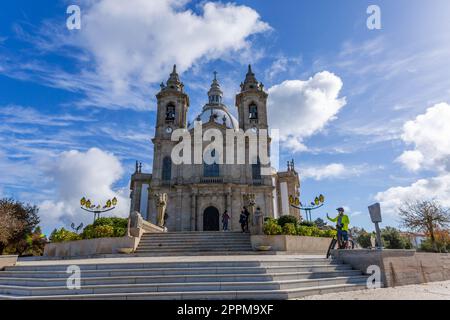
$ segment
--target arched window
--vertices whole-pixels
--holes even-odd
[[[249,105],[249,119],[253,120],[257,120],[258,118],[258,112],[257,105],[254,103],[253,103]]]
[[[253,180],[260,180],[261,178],[261,164],[259,158],[258,159],[256,164],[252,164],[252,176]]]
[[[170,181],[171,179],[172,162],[170,157],[165,157],[163,160],[162,176],[162,180],[165,181]]]
[[[173,103],[169,103],[166,107],[166,121],[171,122],[175,120],[175,105]]]
[[[220,175],[219,165],[215,162],[211,164],[208,164],[204,163],[204,177],[219,177]],[[213,157],[215,157],[216,150],[212,150],[211,155]]]

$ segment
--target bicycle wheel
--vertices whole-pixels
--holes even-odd
[[[348,249],[352,249],[353,250],[355,246],[355,244],[353,240],[349,240],[348,245]]]
[[[331,242],[327,251],[326,257],[327,259],[329,258],[331,254],[331,249],[332,251],[335,247],[337,242],[337,239],[333,238]]]

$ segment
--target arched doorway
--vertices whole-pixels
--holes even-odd
[[[220,230],[219,221],[219,211],[216,207],[210,206],[204,210],[203,217],[203,231],[218,231]]]

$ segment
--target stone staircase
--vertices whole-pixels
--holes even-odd
[[[367,276],[347,265],[322,258],[281,258],[247,257],[243,256],[222,258],[218,256],[205,261],[199,261],[199,257],[186,257],[182,259],[162,262],[143,260],[143,258],[110,259],[106,261],[94,263],[86,260],[79,264],[81,271],[81,289],[68,289],[67,284],[69,261],[54,263],[48,262],[31,265],[20,265],[0,271],[0,299],[155,299],[172,300],[207,299],[222,300],[243,299],[247,300],[260,299],[291,299],[317,294],[363,289],[366,285]]]
[[[238,252],[246,252],[251,253],[253,250],[251,244],[249,233],[235,232],[175,232],[173,233],[146,233],[142,236],[138,247],[135,253],[139,255],[152,256],[165,255],[163,256],[178,255],[194,255],[223,254],[234,254]]]

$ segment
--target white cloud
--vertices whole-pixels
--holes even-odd
[[[397,158],[396,161],[402,163],[408,170],[413,171],[417,171],[421,168],[424,158],[423,154],[420,151],[416,150],[410,150],[402,153],[402,155]]]
[[[377,193],[375,199],[381,203],[383,211],[391,215],[395,215],[399,206],[401,206],[404,201],[423,200],[435,199],[441,202],[445,206],[450,206],[450,174],[446,174],[432,178],[421,179],[406,187],[394,187],[382,192]]]
[[[323,129],[327,123],[335,119],[338,112],[346,103],[345,98],[339,98],[339,94],[343,85],[342,80],[334,74],[324,70],[305,81],[299,80],[288,80],[272,87],[268,90],[269,96],[268,111],[271,127],[280,130],[280,139],[285,142],[285,146],[295,151],[302,151],[306,149],[303,143],[304,139],[313,135]]]
[[[15,31],[18,37],[34,46],[35,50],[29,52],[27,56],[0,56],[0,67],[8,76],[23,80],[32,80],[45,85],[83,94],[74,104],[83,107],[96,107],[112,109],[124,108],[142,110],[150,110],[151,106],[148,95],[149,91],[157,90],[160,82],[167,79],[173,64],[177,64],[180,73],[211,60],[220,59],[228,61],[248,63],[249,59],[255,61],[262,55],[254,45],[252,36],[269,31],[271,27],[261,19],[258,13],[248,6],[210,1],[203,1],[196,5],[196,10],[188,9],[187,5],[192,6],[193,0],[101,0],[97,1],[85,0],[80,2],[82,18],[81,30],[69,32],[60,20],[43,22],[39,30],[26,31],[28,25],[15,24]],[[42,59],[43,54],[57,54],[72,60],[79,69],[69,70]],[[35,52],[39,52],[39,56],[35,57]]]
[[[44,164],[44,170],[55,187],[54,192],[54,198],[46,200],[39,204],[40,210],[41,223],[46,230],[70,225],[71,221],[77,224],[81,222],[88,223],[92,223],[93,215],[81,210],[79,204],[79,200],[84,196],[95,202],[103,204],[108,199],[115,197],[118,199],[118,207],[110,213],[113,215],[127,216],[129,211],[129,200],[127,195],[128,191],[124,189],[114,190],[113,185],[123,176],[123,169],[119,160],[113,155],[96,148],[92,148],[85,152],[81,152],[74,150],[62,153]]]
[[[356,167],[346,167],[345,165],[338,163],[332,163],[332,164],[321,166],[317,166],[305,167],[300,169],[301,178],[306,179],[311,178],[315,180],[333,179],[340,178],[345,178],[351,176],[356,176],[362,173],[362,168]]]
[[[266,71],[265,73],[266,77],[270,80],[272,79],[279,74],[284,73],[290,69],[293,69],[293,67],[298,65],[301,63],[301,59],[297,58],[290,58],[283,56],[281,56],[276,59]]]
[[[104,77],[111,81],[114,89],[119,92],[127,89],[130,81],[136,80],[146,83],[158,81],[166,77],[171,65],[177,64],[180,72],[187,70],[195,63],[203,59],[207,60],[220,58],[250,48],[249,36],[269,30],[269,25],[261,21],[258,12],[246,6],[208,2],[202,3],[203,14],[197,14],[181,6],[190,1],[159,0],[132,0],[125,2],[121,0],[102,0],[95,2],[91,2],[91,6],[83,12],[83,24],[78,45],[88,50],[94,57],[97,64],[97,71]]]
[[[403,128],[402,140],[409,144],[414,144],[414,150],[405,151],[397,160],[405,165],[405,167],[413,171],[421,169],[428,169],[440,171],[450,171],[450,105],[446,103],[439,103],[427,109],[425,113],[418,116],[414,120],[406,122]]]

